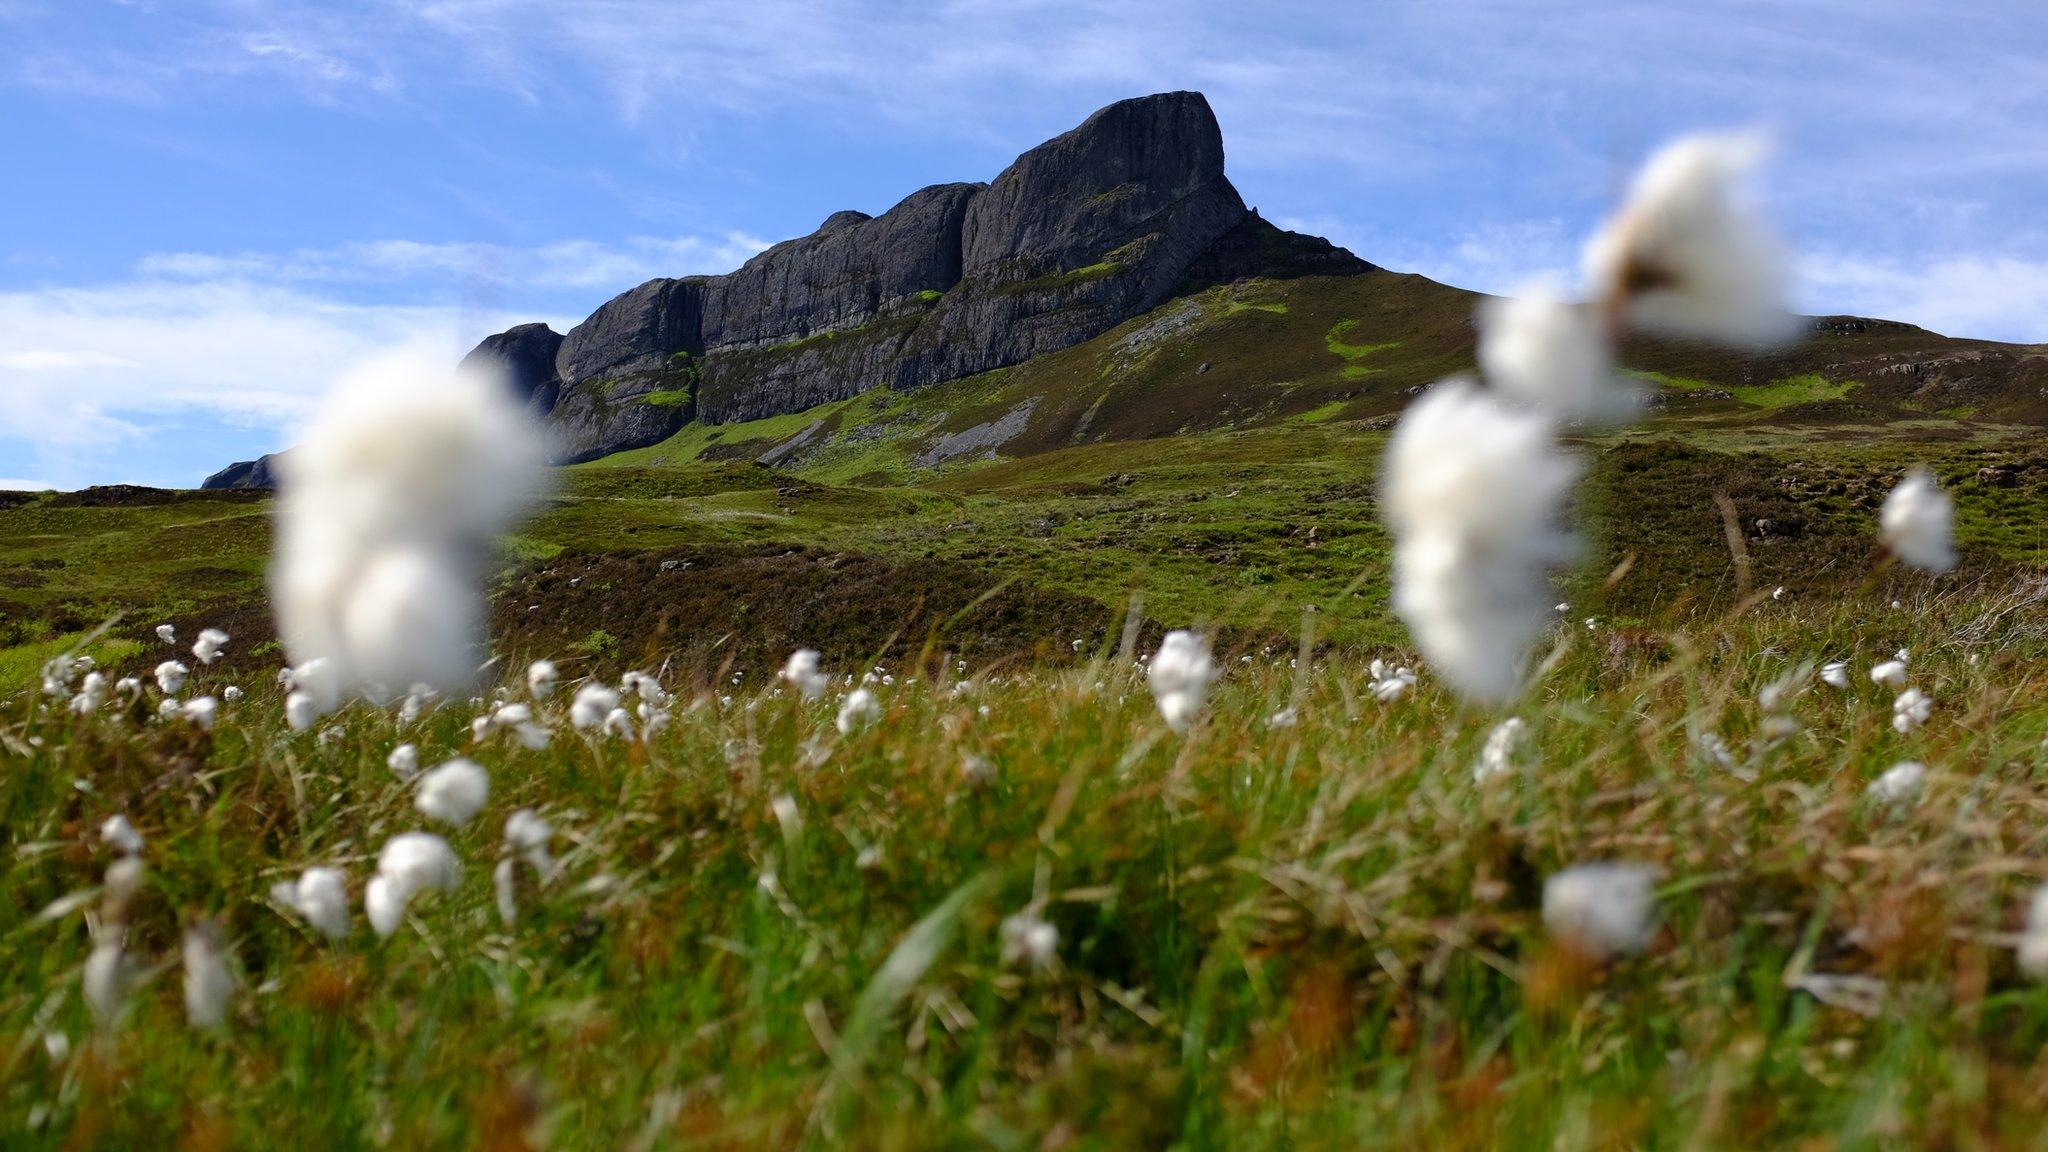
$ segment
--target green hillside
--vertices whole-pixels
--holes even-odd
[[[1419,387],[1471,367],[1473,295],[1416,276],[1377,271],[1354,277],[1242,282],[1185,295],[1088,343],[1008,369],[903,394],[883,389],[799,414],[721,426],[689,425],[665,443],[564,470],[544,511],[505,544],[498,627],[510,646],[631,662],[636,644],[718,663],[764,663],[797,642],[851,658],[918,644],[935,628],[952,644],[1003,656],[1059,657],[1055,638],[1016,625],[1034,613],[1069,621],[1065,644],[1119,616],[1134,593],[1159,625],[1201,623],[1286,644],[1305,605],[1322,610],[1324,640],[1349,647],[1400,643],[1386,608],[1385,537],[1375,514],[1375,468],[1391,420]],[[1627,360],[1655,397],[1644,419],[1624,430],[1582,433],[1591,464],[1584,564],[1560,594],[1588,613],[1642,621],[1728,601],[1739,581],[1713,494],[1725,491],[1743,514],[1753,583],[1886,596],[1861,580],[1879,499],[1909,463],[1927,462],[1957,494],[1967,570],[1981,575],[2048,559],[2048,449],[2038,446],[2045,350],[1949,339],[1903,325],[1836,318],[1799,345],[1756,359],[1689,345],[1632,345]],[[60,495],[12,495],[0,512],[0,686],[21,686],[50,651],[118,614],[102,648],[145,643],[156,622],[224,626],[255,643],[269,634],[260,581],[268,545],[268,499],[252,494],[99,489]]]

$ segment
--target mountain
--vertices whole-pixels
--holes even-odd
[[[677,439],[709,444],[721,429],[810,412],[803,445],[766,444],[767,461],[822,451],[848,414],[824,411],[874,391],[897,398],[960,381],[1002,381],[1006,405],[991,410],[981,384],[946,393],[949,412],[930,414],[940,396],[888,403],[925,410],[935,437],[911,455],[925,463],[1117,436],[1153,435],[1322,410],[1352,420],[1395,411],[1409,389],[1471,366],[1473,293],[1382,270],[1322,239],[1279,230],[1248,208],[1225,176],[1221,129],[1200,93],[1174,92],[1120,101],[1021,156],[990,182],[932,185],[877,216],[838,211],[809,235],[775,245],[727,275],[653,279],[611,299],[564,335],[531,323],[486,338],[464,360],[498,367],[519,400],[546,423],[558,464],[648,452]],[[2048,362],[2037,349],[1949,338],[1895,322],[1832,316],[1813,320],[1814,340],[1759,356],[1670,343],[1627,348],[1628,363],[1662,381],[1666,402],[1694,406],[1778,382],[1773,398],[1882,411],[1983,415],[2025,423],[2048,423]],[[270,487],[273,458],[233,465],[205,480],[206,488]],[[1156,390],[1106,387],[1178,364]],[[1086,380],[1057,369],[1083,360],[1096,366]],[[717,451],[758,437],[735,430]]]

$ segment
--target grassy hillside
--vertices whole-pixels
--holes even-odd
[[[1072,614],[1075,633],[1101,628],[1137,594],[1159,624],[1203,623],[1283,644],[1304,605],[1322,609],[1326,642],[1353,647],[1398,644],[1401,634],[1386,612],[1385,539],[1374,509],[1375,469],[1391,419],[1419,387],[1471,366],[1473,295],[1416,277],[1378,271],[1355,277],[1243,282],[1188,294],[1091,342],[1005,370],[908,393],[879,390],[804,413],[724,426],[689,425],[666,443],[562,471],[549,506],[506,544],[499,624],[512,650],[568,650],[626,664],[657,647],[712,668],[730,658],[759,667],[790,643],[810,643],[843,657],[914,648],[930,629],[1007,656],[1058,656],[1015,624],[1033,613]],[[1728,603],[1738,575],[1712,495],[1727,493],[1743,514],[1753,581],[1888,598],[1858,577],[1878,499],[1907,465],[1925,461],[1958,493],[1963,542],[1979,573],[2048,559],[2048,451],[2036,446],[2044,350],[1949,339],[1906,326],[1836,318],[1798,345],[1757,360],[1699,346],[1637,344],[1627,356],[1654,399],[1647,418],[1625,430],[1582,435],[1591,466],[1584,564],[1561,594],[1600,614],[1639,622]],[[101,491],[15,498],[0,510],[0,689],[19,687],[62,642],[121,614],[99,655],[146,643],[161,619],[190,630],[217,621],[258,645],[269,635],[260,579],[268,544],[267,502],[252,495]],[[623,552],[643,553],[652,577],[581,578]],[[1604,577],[1632,556],[1627,576],[1609,588]],[[958,614],[999,584],[997,598]]]
[[[1472,297],[1418,278],[1379,274],[1209,288],[1066,353],[909,395],[879,391],[792,417],[683,431],[662,445],[568,470],[495,565],[489,693],[519,699],[524,661],[550,656],[570,680],[655,669],[674,698],[667,729],[627,740],[570,730],[563,693],[537,704],[547,748],[470,735],[485,698],[448,701],[414,721],[358,703],[302,734],[284,727],[263,585],[272,504],[261,494],[116,490],[0,496],[0,1030],[0,1144],[8,1147],[1321,1149],[1632,1148],[2042,1149],[2048,992],[2017,968],[2012,949],[2031,887],[2047,878],[2048,453],[2036,426],[2042,353],[1844,319],[1761,361],[1676,344],[1628,350],[1655,405],[1629,429],[1581,432],[1583,556],[1562,580],[1537,687],[1501,711],[1462,706],[1432,680],[1383,704],[1365,667],[1407,647],[1390,612],[1376,470],[1393,417],[1418,387],[1470,365]],[[426,825],[385,758],[408,741],[428,764],[466,754],[492,775],[484,815],[450,835],[463,875],[380,939],[362,922],[362,890],[388,837]],[[184,694],[245,690],[210,729],[156,716],[156,691],[81,719],[26,690],[47,658],[82,646],[113,674],[144,674],[207,625],[235,638]],[[1655,928],[1642,955],[1595,963],[1543,926],[1545,878],[1588,860],[1629,860],[1655,869]],[[103,1025],[80,997],[111,851],[97,829],[117,812],[141,829],[148,876],[127,923],[128,999]],[[1930,465],[1956,498],[1961,567],[1937,578],[1880,564],[1876,507],[1912,464]],[[1132,655],[1183,624],[1207,628],[1225,671],[1208,718],[1183,737],[1163,726]],[[214,917],[238,973],[223,1030],[195,1032],[182,1019],[181,929]],[[517,919],[501,919],[491,877],[506,816],[523,805],[552,821],[559,874],[517,885]],[[343,867],[355,919],[342,941],[321,940],[270,894],[310,864]],[[1904,732],[1868,668],[1904,646],[1933,718]],[[799,702],[767,675],[797,645],[821,647],[836,680],[825,701]],[[1510,714],[1528,727],[1498,779],[1475,777],[1489,733]],[[1869,785],[1907,758],[1929,766],[1922,792],[1887,802]],[[833,710],[865,673],[883,714],[840,732]],[[1020,924],[1044,922],[1053,944],[1036,958],[1017,949]],[[1818,682],[1824,660],[1852,662],[1848,688]]]

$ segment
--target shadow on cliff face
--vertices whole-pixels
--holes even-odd
[[[496,596],[491,627],[494,649],[517,661],[548,656],[575,673],[667,666],[703,680],[725,669],[753,676],[772,672],[798,647],[818,648],[835,671],[855,671],[869,659],[882,659],[895,670],[925,649],[952,653],[978,670],[1003,659],[1051,662],[1075,658],[1074,640],[1091,656],[1121,624],[1120,612],[1087,597],[1002,578],[945,561],[895,559],[881,555],[766,545],[725,548],[692,547],[562,559],[520,575]]]

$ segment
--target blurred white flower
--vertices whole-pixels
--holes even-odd
[[[497,380],[482,372],[449,370],[423,355],[397,355],[369,363],[341,380],[295,448],[280,464],[277,556],[271,567],[271,591],[285,648],[295,663],[323,658],[331,669],[317,684],[300,684],[323,715],[345,695],[420,682],[445,687],[467,682],[475,670],[482,611],[480,576],[497,536],[528,503],[544,478],[545,451],[538,429]]]
[[[245,692],[237,685],[226,685],[222,691],[222,698],[224,702],[233,702],[241,699]]]
[[[294,691],[287,694],[284,703],[284,710],[288,726],[295,732],[304,732],[313,726],[318,720],[321,713],[313,695],[305,691]]]
[[[530,866],[545,880],[552,876],[555,865],[548,848],[554,833],[551,823],[528,808],[522,808],[513,812],[507,819],[504,829],[504,841],[507,848]]]
[[[1148,665],[1147,680],[1162,718],[1175,733],[1185,733],[1204,709],[1209,686],[1221,673],[1213,659],[1208,640],[1197,632],[1182,629],[1168,632]]]
[[[1837,689],[1846,689],[1850,682],[1849,664],[1843,661],[1833,661],[1823,664],[1819,674],[1823,682]]]
[[[1880,511],[1881,538],[1886,546],[1905,563],[1930,572],[1947,572],[1956,566],[1956,557],[1953,545],[1953,502],[1932,474],[1923,468],[1915,468],[1888,495]]]
[[[1407,666],[1393,667],[1378,659],[1374,659],[1369,666],[1372,692],[1376,700],[1383,704],[1394,702],[1413,688],[1417,681],[1416,673]]]
[[[218,708],[218,701],[212,696],[200,696],[184,702],[180,708],[180,713],[184,719],[203,730],[210,731],[213,727]]]
[[[118,1015],[125,998],[126,973],[125,968],[125,928],[117,924],[103,926],[96,936],[94,946],[82,969],[82,993],[96,1020],[104,1026],[111,1025]]]
[[[219,658],[224,648],[230,641],[230,635],[220,629],[208,627],[199,633],[191,649],[192,654],[203,664],[210,664]]]
[[[559,680],[559,673],[555,664],[549,660],[542,659],[530,663],[527,673],[527,682],[529,693],[535,700],[544,699],[551,695]]]
[[[848,735],[878,720],[883,713],[878,699],[872,691],[863,686],[848,694],[841,704],[835,719],[835,726],[842,735]]]
[[[1931,717],[1933,705],[1932,699],[1918,688],[1907,688],[1896,697],[1893,708],[1893,727],[1901,734],[1911,733]]]
[[[345,876],[341,870],[331,867],[317,866],[307,868],[296,882],[281,881],[273,885],[271,894],[274,901],[300,916],[312,927],[331,940],[341,940],[348,935],[350,916]]]
[[[1894,659],[1874,665],[1870,672],[1870,679],[1877,684],[1893,687],[1901,687],[1906,684],[1908,676],[1908,666],[1904,659]]]
[[[97,670],[87,674],[80,683],[79,692],[70,700],[70,707],[73,712],[82,715],[98,710],[105,702],[107,695],[107,684],[105,676]]]
[[[108,866],[104,873],[102,914],[105,921],[117,923],[125,922],[128,907],[139,891],[146,874],[146,867],[137,855],[125,855]]]
[[[1275,712],[1268,716],[1266,724],[1269,729],[1287,729],[1295,727],[1298,722],[1298,710],[1291,706]]]
[[[1394,606],[1429,661],[1459,693],[1481,700],[1502,700],[1516,691],[1523,652],[1547,619],[1548,573],[1572,556],[1572,543],[1561,525],[1579,466],[1556,446],[1552,426],[1545,415],[1509,407],[1459,379],[1437,384],[1410,406],[1397,425],[1387,453],[1384,509],[1394,535]]]
[[[1485,299],[1480,306],[1477,358],[1486,382],[1499,393],[1563,419],[1598,421],[1626,419],[1636,406],[1637,395],[1623,386],[1614,373],[1610,336],[1595,309],[1559,301],[1539,286],[1512,297]]]
[[[1905,804],[1917,799],[1924,786],[1927,775],[1927,768],[1918,762],[1906,761],[1896,764],[1888,769],[1869,785],[1867,790],[1871,796],[1882,802],[1893,805]]]
[[[2048,980],[2048,885],[2043,885],[2034,891],[2016,952],[2016,959],[2022,970],[2037,978]]]
[[[411,781],[419,774],[419,757],[416,745],[409,743],[403,743],[393,748],[387,758],[387,767],[402,781]]]
[[[1000,925],[1002,961],[1008,966],[1027,962],[1032,968],[1043,969],[1049,966],[1057,956],[1059,933],[1055,926],[1030,911],[1007,916]]]
[[[630,716],[623,707],[614,707],[604,718],[602,729],[606,735],[628,740],[632,739],[634,734]]]
[[[99,833],[101,841],[125,856],[139,856],[145,845],[144,838],[124,814],[116,813],[101,823]]]
[[[619,707],[619,694],[602,684],[591,682],[581,686],[573,698],[570,711],[571,725],[578,730],[590,730],[602,727],[611,713]]]
[[[1505,776],[1513,771],[1515,759],[1526,733],[1527,724],[1521,717],[1509,717],[1498,724],[1489,734],[1483,746],[1480,758],[1473,770],[1473,782],[1480,784]]]
[[[429,833],[404,833],[388,841],[379,856],[377,873],[365,887],[365,909],[373,928],[379,936],[387,936],[398,927],[411,900],[420,892],[433,890],[450,891],[459,884],[461,871],[460,862],[444,839]]]
[[[457,758],[439,765],[423,774],[416,784],[415,807],[430,819],[459,827],[469,822],[487,803],[489,792],[489,776],[481,766],[466,758]]]
[[[1738,197],[1739,186],[1764,157],[1766,144],[1757,133],[1696,134],[1677,140],[1654,155],[1636,175],[1625,203],[1585,248],[1585,271],[1601,299],[1639,326],[1667,334],[1737,344],[1773,343],[1793,336],[1797,326],[1785,303],[1786,259],[1758,213]]]
[[[1647,866],[1627,863],[1598,863],[1573,866],[1548,877],[1541,897],[1544,924],[1552,936],[1591,959],[1602,960],[1642,951],[1652,939],[1655,871]]]
[[[155,629],[155,633],[161,642],[168,644],[174,644],[176,640],[175,628],[168,624],[160,624]]]
[[[820,698],[829,686],[829,677],[821,671],[821,655],[817,650],[805,648],[793,653],[779,674],[781,679],[791,684],[803,699],[812,700]]]
[[[154,668],[154,676],[161,692],[168,696],[177,694],[182,688],[189,674],[189,668],[181,662],[173,661],[164,661]]]
[[[235,982],[217,926],[211,919],[200,919],[186,928],[182,938],[183,988],[187,1020],[195,1028],[208,1031],[217,1030],[225,1023],[226,1013],[235,988]]]

